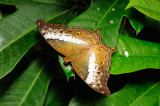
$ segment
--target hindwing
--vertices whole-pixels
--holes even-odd
[[[104,44],[102,45],[98,45],[90,47],[90,49],[86,53],[81,56],[80,56],[77,58],[72,60],[71,63],[73,67],[76,72],[80,77],[83,81],[84,81],[93,89],[99,93],[100,93],[107,96],[108,95],[110,94],[110,91],[107,85],[108,80],[110,76],[109,69],[111,65],[111,54],[118,48],[111,48],[107,46],[107,48]]]

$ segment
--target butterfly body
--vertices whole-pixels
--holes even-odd
[[[65,56],[64,61],[69,62],[71,62],[72,66],[81,79],[93,89],[98,92],[106,96],[110,94],[109,87],[108,89],[107,82],[110,76],[109,69],[111,65],[111,54],[118,48],[112,48],[108,46],[105,44],[101,43],[101,36],[99,32],[99,29],[95,31],[90,31],[86,29],[79,27],[69,27],[65,25],[55,24],[51,24],[44,21],[38,18],[37,22],[38,28],[41,33],[45,39],[52,47]]]

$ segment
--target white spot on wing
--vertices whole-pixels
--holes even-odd
[[[85,81],[87,82],[85,83],[92,84],[90,83],[95,82],[95,78],[96,74],[95,74],[97,70],[97,67],[94,66],[98,65],[96,63],[96,57],[95,53],[92,53],[90,57],[89,58],[88,72],[88,73],[87,77]]]
[[[65,41],[74,43],[79,44],[84,44],[87,43],[82,40],[77,38],[75,38],[71,36],[66,36],[66,34],[61,34],[61,35],[58,33],[47,33],[49,34],[45,34],[44,37],[46,39],[56,39]]]

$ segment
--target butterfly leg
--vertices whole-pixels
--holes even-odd
[[[72,71],[74,75],[74,81],[75,79],[75,71],[73,67],[72,66]]]

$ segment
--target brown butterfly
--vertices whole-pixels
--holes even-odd
[[[57,24],[51,24],[46,22],[41,19],[37,19],[37,25],[40,32],[48,43],[55,49],[60,53],[64,55],[65,56],[64,61],[69,62],[71,62],[72,66],[76,72],[80,77],[86,83],[93,89],[98,92],[104,95],[108,96],[110,93],[109,89],[107,85],[107,82],[110,76],[109,69],[111,65],[111,57],[112,53],[118,48],[112,48],[108,46],[105,44],[101,43],[101,36],[99,32],[99,29],[95,31],[91,31],[80,27],[69,27],[65,25]]]

